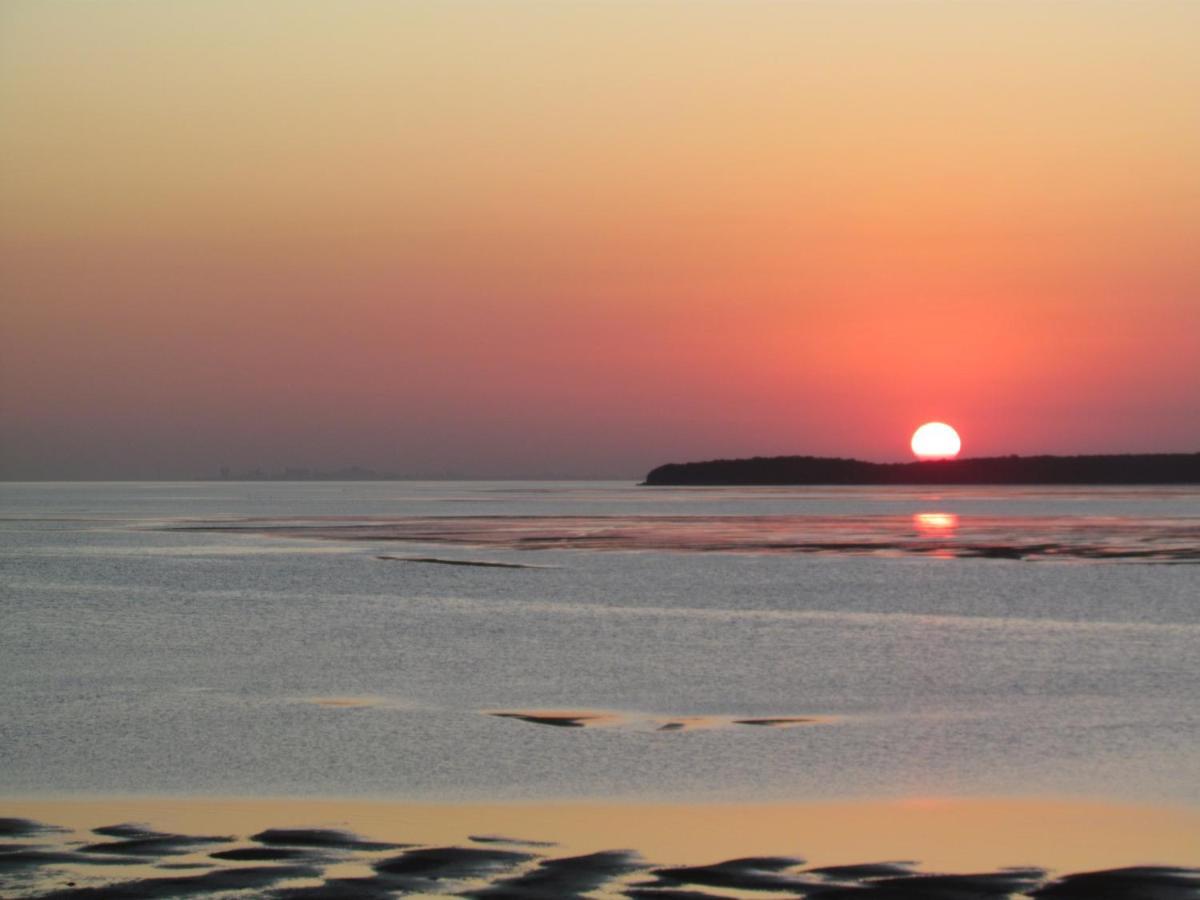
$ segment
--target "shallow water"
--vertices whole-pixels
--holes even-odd
[[[650,489],[621,484],[437,483],[279,484],[176,483],[1,486],[0,795],[167,793],[379,797],[440,802],[615,798],[762,801],[934,795],[1063,795],[1200,806],[1200,566],[1200,493],[1192,489]],[[558,727],[494,712],[602,715],[598,726]],[[738,719],[813,718],[799,727],[750,727]],[[434,564],[429,560],[511,563],[530,568]],[[658,727],[693,720],[717,727]],[[979,554],[980,546],[1018,552]]]

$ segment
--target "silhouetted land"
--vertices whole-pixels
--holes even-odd
[[[646,476],[645,486],[714,485],[899,485],[922,484],[1163,484],[1200,483],[1200,453],[1065,456],[1012,456],[898,463],[873,463],[852,459],[799,456],[722,460],[668,464],[655,468]]]

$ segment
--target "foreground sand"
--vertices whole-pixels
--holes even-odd
[[[665,805],[613,803],[514,805],[426,805],[366,801],[172,798],[13,799],[0,802],[0,896],[127,897],[221,896],[310,897],[439,896],[546,897],[597,896],[659,898],[761,896],[882,897],[1200,897],[1200,871],[1183,868],[1200,864],[1200,811],[1055,800],[946,799],[766,805]],[[1136,870],[1081,880],[1078,873],[1126,867]],[[917,873],[970,873],[973,878],[920,878]]]

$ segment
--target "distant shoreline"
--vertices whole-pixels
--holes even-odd
[[[1113,485],[1200,484],[1200,453],[1059,456],[1007,456],[899,463],[874,463],[853,459],[804,456],[762,457],[665,464],[650,471],[642,486],[805,485]]]

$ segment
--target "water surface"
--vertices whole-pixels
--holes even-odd
[[[171,484],[11,484],[1,487],[0,561],[3,571],[0,641],[0,795],[173,794],[382,797],[436,803],[634,798],[666,802],[815,800],[958,795],[1059,796],[1200,806],[1200,576],[1200,493],[1186,488],[648,489],[613,483],[412,483],[298,484],[175,483]],[[603,725],[561,728],[493,712],[594,714]],[[750,727],[735,721],[812,719],[802,727]],[[672,722],[716,722],[720,727],[660,728]],[[445,564],[460,561],[504,563],[518,568]]]

